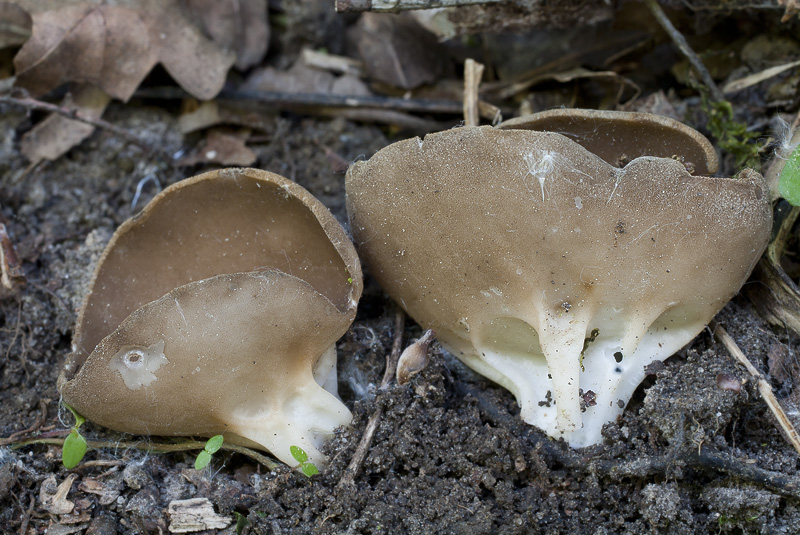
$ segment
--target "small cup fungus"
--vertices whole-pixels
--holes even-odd
[[[522,419],[577,447],[600,443],[602,425],[618,417],[645,374],[644,367],[654,360],[667,358],[690,341],[741,287],[768,242],[772,213],[762,176],[746,169],[735,179],[691,176],[684,165],[671,158],[642,156],[619,169],[561,134],[517,129],[500,130],[487,127],[466,127],[390,144],[367,161],[354,164],[347,173],[347,206],[359,252],[378,281],[423,327],[434,329],[442,345],[473,368],[511,391],[519,402]],[[672,146],[660,154],[681,155],[681,146]],[[709,154],[692,158],[701,161],[715,160]]]
[[[336,396],[336,341],[351,325],[362,288],[361,271],[355,250],[333,215],[305,189],[279,176],[255,169],[231,169],[211,172],[179,182],[163,191],[138,215],[119,226],[101,258],[79,317],[72,348],[58,385],[65,401],[90,420],[121,432],[162,435],[225,435],[227,441],[265,448],[285,462],[294,464],[289,446],[302,446],[313,463],[325,461],[318,448],[337,426],[349,423],[352,415]]]
[[[613,166],[622,167],[628,162],[640,156],[650,156],[679,159],[693,175],[713,175],[718,169],[718,159],[714,148],[707,138],[692,128],[668,117],[648,113],[566,108],[558,108],[507,120],[497,125],[498,129],[521,129],[559,133],[571,139]]]

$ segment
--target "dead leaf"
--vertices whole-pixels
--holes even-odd
[[[89,136],[94,130],[93,126],[61,115],[51,114],[35,126],[22,137],[20,144],[20,149],[24,156],[34,163],[44,160],[55,160]],[[72,96],[68,94],[63,103],[65,107],[77,110],[78,114],[86,118],[99,119],[110,101],[110,97],[100,90],[92,86],[84,86],[76,91]]]
[[[22,44],[30,37],[32,24],[32,20],[29,14],[22,8],[15,4],[7,2],[0,2],[0,49],[14,46],[18,46]]]
[[[200,104],[195,110],[181,115],[178,120],[180,132],[185,134],[220,124],[243,126],[252,129],[270,133],[274,124],[263,115],[247,106],[238,108],[236,104],[214,101],[208,101]]]
[[[124,101],[128,100],[140,83],[158,60],[159,47],[152,44],[148,23],[136,12],[123,7],[99,5],[90,7],[76,6],[33,14],[32,35],[16,56],[14,61],[17,74],[17,85],[26,89],[37,97],[66,82],[72,81],[92,84],[104,90],[107,94]]]
[[[329,93],[336,77],[326,71],[307,66],[301,61],[296,61],[288,70],[282,71],[269,67],[255,70],[242,86],[244,91],[264,91],[290,93]]]
[[[161,40],[159,58],[160,62],[181,87],[200,100],[209,100],[218,94],[224,84],[227,72],[236,60],[234,53],[222,49],[203,35],[201,31],[186,18],[175,1],[165,2],[158,0],[143,0],[143,4],[149,5],[153,10],[154,28]]]
[[[326,68],[322,68],[309,64],[308,60],[316,61],[318,56],[302,54],[288,70],[280,71],[271,67],[267,67],[254,70],[242,86],[241,90],[250,91],[261,91],[291,93],[356,95],[354,96],[368,96],[372,94],[367,86],[357,77],[348,72],[340,76],[335,76]],[[340,64],[335,64],[334,71],[338,72],[342,69]]]
[[[56,479],[55,475],[51,475],[42,482],[39,498],[42,507],[47,511],[53,514],[62,515],[70,513],[74,508],[74,503],[66,499],[72,484],[77,477],[77,474],[69,474],[62,483],[56,486]]]
[[[200,14],[184,9],[182,0],[127,0],[118,5],[94,5],[80,4],[52,9],[50,3],[25,3],[33,17],[32,35],[15,57],[18,86],[27,89],[34,95],[41,95],[64,83],[72,81],[96,85],[116,99],[127,100],[156,63],[161,63],[180,86],[200,100],[212,99],[223,87],[227,72],[237,59],[233,51],[224,48],[229,45],[241,54],[240,63],[246,65],[259,60],[266,48],[266,9],[262,0],[228,0],[213,10],[221,19],[204,24],[217,39],[223,39],[222,32],[231,29],[234,33],[225,37],[222,45],[206,37],[192,19],[207,20],[209,13]],[[204,9],[204,3],[193,8]]]
[[[265,0],[186,0],[187,12],[198,14],[201,19],[201,25],[215,42],[229,50],[234,50],[236,54],[236,68],[245,69],[260,63],[266,53],[270,35],[267,14],[267,5]]]
[[[376,13],[364,13],[349,35],[355,45],[368,73],[374,80],[405,89],[412,89],[424,84],[434,82],[443,71],[445,56],[435,36],[423,27],[412,17],[405,14],[397,16],[388,16]]]
[[[116,501],[120,494],[122,489],[122,483],[121,479],[117,478],[112,479],[108,482],[103,482],[93,478],[86,477],[81,482],[78,487],[81,491],[99,496],[99,503],[102,505],[108,505]]]
[[[257,158],[256,154],[245,145],[249,132],[235,134],[215,129],[208,132],[207,137],[203,145],[194,155],[183,158],[179,161],[179,165],[194,165],[198,163],[217,163],[227,166],[249,166],[256,162]]]

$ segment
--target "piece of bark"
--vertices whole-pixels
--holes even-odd
[[[168,513],[170,516],[169,532],[173,533],[186,533],[211,529],[224,529],[232,522],[230,518],[219,515],[214,511],[213,504],[206,498],[194,498],[185,500],[175,500],[170,503],[168,507]]]

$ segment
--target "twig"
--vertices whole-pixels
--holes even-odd
[[[176,443],[152,443],[139,441],[135,442],[129,441],[87,440],[88,447],[94,449],[134,449],[157,453],[168,453],[195,450],[202,450],[207,442],[190,440]],[[231,451],[245,455],[264,466],[269,470],[273,470],[282,465],[281,464],[249,448],[224,442],[222,449]],[[65,438],[41,438],[34,438],[11,444],[11,449],[15,450],[30,445],[43,444],[63,446]]]
[[[713,100],[719,102],[724,101],[725,97],[716,85],[708,71],[698,56],[691,48],[683,35],[676,29],[657,2],[657,0],[643,0],[659,23],[667,33],[683,55],[685,56],[708,89]]]
[[[28,510],[24,511],[24,515],[20,529],[19,533],[22,535],[27,535],[28,529],[29,524],[32,517],[36,501],[34,494],[30,494],[30,504]]]
[[[0,438],[0,446],[4,446],[16,441],[23,436],[34,432],[41,428],[45,422],[47,417],[47,404],[49,400],[40,399],[39,402],[39,407],[40,413],[35,422],[29,427],[23,430],[18,431],[5,438]]]
[[[294,93],[263,91],[224,90],[217,96],[216,101],[252,101],[274,105],[278,107],[300,107],[369,108],[422,113],[431,113],[455,115],[461,115],[463,110],[461,102],[455,100],[435,99],[422,99],[379,96],[362,96],[340,95],[324,93]],[[134,96],[142,98],[175,99],[182,99],[188,95],[180,88],[164,87],[137,90]],[[509,109],[502,110],[509,113],[514,110]]]
[[[335,9],[338,13],[349,12],[374,11],[377,12],[397,12],[411,10],[428,9],[446,7],[457,7],[473,5],[480,5],[500,3],[507,0],[336,0]]]
[[[695,469],[712,470],[736,477],[741,480],[760,485],[785,496],[800,498],[800,478],[781,473],[763,469],[723,453],[705,448],[700,452],[694,447],[689,447],[662,456],[637,458],[631,461],[625,460],[597,460],[587,463],[584,468],[603,476],[618,480],[628,477],[642,478],[651,475],[664,474],[676,465]]]
[[[713,322],[709,325],[716,339],[722,343],[725,347],[740,363],[744,365],[753,378],[756,379],[759,392],[770,410],[778,422],[783,432],[785,437],[796,450],[800,454],[800,438],[793,426],[774,394],[770,384],[766,381],[762,375],[752,364],[733,339],[724,328],[715,322]]]
[[[465,126],[479,126],[479,86],[484,70],[484,65],[470,58],[465,61],[464,68],[464,82],[463,111]]]
[[[530,443],[533,448],[539,448],[544,454],[552,459],[551,463],[571,470],[594,473],[618,481],[624,478],[643,478],[655,475],[664,475],[674,466],[721,472],[749,482],[761,485],[782,495],[800,498],[800,478],[763,469],[723,453],[706,448],[699,452],[694,446],[672,450],[663,455],[653,456],[642,455],[632,460],[591,459],[591,455],[596,452],[602,453],[604,450],[590,450],[586,453],[572,450],[564,444],[555,441],[543,435],[541,431],[525,423],[519,418],[496,406],[475,387],[459,382],[456,386],[461,395],[471,395],[477,402],[483,414],[491,424],[509,429],[515,436]]]
[[[384,408],[379,404],[370,417],[360,441],[348,466],[337,484],[337,488],[341,488],[347,485],[352,485],[355,477],[360,469],[367,455],[371,441],[378,427]],[[379,388],[385,389],[395,377],[395,372],[402,348],[402,342],[405,323],[405,313],[398,309],[395,316],[394,340],[391,352],[386,358],[386,368]]]
[[[23,107],[29,110],[35,110],[44,111],[57,114],[110,132],[115,135],[135,145],[152,154],[158,155],[160,157],[171,163],[173,161],[170,155],[160,148],[153,146],[132,133],[111,123],[101,119],[94,119],[83,116],[76,110],[37,100],[30,97],[19,98],[10,96],[0,95],[0,103],[4,103]]]

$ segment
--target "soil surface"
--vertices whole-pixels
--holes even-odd
[[[324,450],[332,461],[322,474],[309,478],[282,465],[272,471],[243,455],[221,450],[204,471],[194,470],[195,451],[162,454],[113,444],[133,440],[143,447],[167,439],[122,435],[86,422],[80,431],[89,439],[107,441],[108,448],[90,449],[83,463],[68,472],[61,464],[61,446],[43,443],[0,448],[0,533],[101,535],[169,533],[171,501],[206,497],[217,514],[232,520],[226,528],[204,533],[295,534],[635,534],[800,533],[800,478],[797,452],[784,440],[749,374],[706,330],[674,357],[655,364],[618,421],[606,424],[604,444],[576,451],[522,422],[512,394],[473,372],[434,343],[430,365],[405,385],[379,389],[386,358],[397,335],[405,345],[422,333],[409,317],[403,333],[394,332],[396,308],[367,273],[357,319],[339,345],[339,392],[355,416],[351,426],[339,430]],[[76,318],[95,264],[115,228],[166,186],[211,167],[178,168],[154,158],[108,132],[100,131],[62,158],[28,169],[17,141],[40,116],[0,105],[0,214],[22,262],[25,283],[0,302],[0,437],[64,438],[74,421],[60,403],[55,381],[67,355]],[[338,164],[364,158],[408,133],[338,118],[272,112],[261,118],[266,129],[248,146],[258,154],[257,167],[294,179],[321,200],[346,227],[343,172]],[[765,324],[741,295],[726,306],[717,319],[770,381],[791,412],[792,373],[767,375],[769,355],[794,355],[799,345],[794,333]],[[179,134],[175,103],[138,99],[112,104],[104,118],[175,154],[193,148],[199,138]],[[324,16],[310,8],[286,11],[283,31],[275,35],[274,65],[290,63],[279,55],[298,54],[298,42],[336,50],[339,37],[319,29]],[[366,457],[352,484],[339,484],[371,415],[380,410],[382,416]],[[702,22],[708,32],[723,40],[732,26],[755,33],[747,12],[739,11],[716,23]],[[672,94],[669,101],[698,127],[704,124],[699,99]],[[56,488],[66,480],[71,510],[59,513]],[[765,111],[760,90],[749,97],[744,108]],[[779,25],[779,12],[764,24]]]

